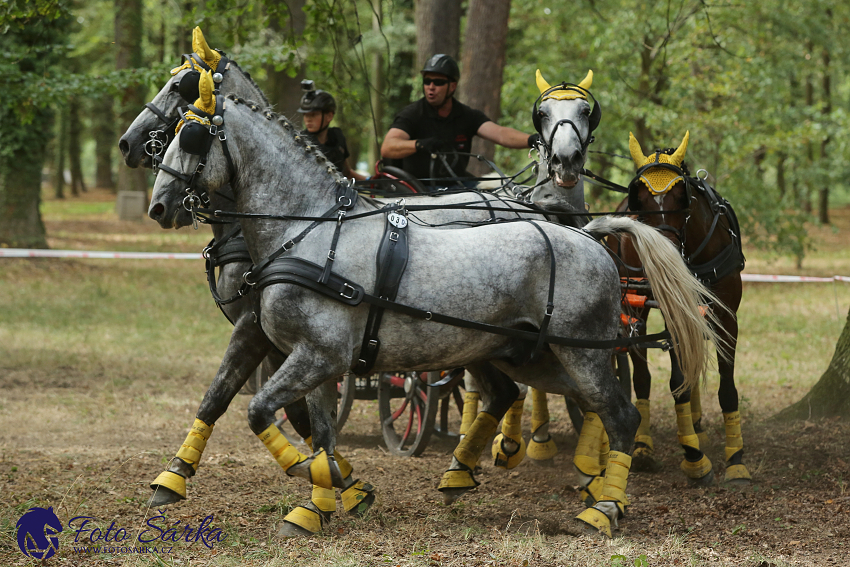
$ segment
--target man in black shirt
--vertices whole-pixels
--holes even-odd
[[[351,169],[348,161],[349,153],[344,135],[341,129],[329,126],[335,114],[336,104],[333,96],[325,91],[314,89],[313,81],[302,81],[302,88],[304,92],[298,112],[302,114],[305,129],[302,133],[308,135],[319,147],[322,152],[337,168],[345,177],[357,180],[364,180],[365,176]]]
[[[438,54],[431,57],[421,72],[423,79],[423,98],[404,108],[395,118],[381,146],[381,154],[383,158],[404,160],[401,168],[417,178],[465,177],[469,157],[452,152],[469,153],[475,135],[505,147],[517,149],[531,147],[538,134],[529,135],[514,129],[497,125],[482,112],[462,104],[453,97],[459,77],[458,65],[449,55]],[[451,171],[447,170],[443,161],[435,155],[442,152]]]

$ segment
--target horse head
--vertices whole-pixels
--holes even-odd
[[[686,179],[689,174],[687,166],[684,161],[689,139],[689,132],[687,132],[678,148],[658,149],[648,155],[644,155],[640,144],[630,132],[630,152],[636,168],[636,175],[629,185],[628,208],[632,211],[646,211],[659,213],[645,215],[642,220],[647,224],[661,228],[678,237],[684,225],[686,216],[683,211],[688,208],[690,199]]]
[[[182,116],[176,127],[175,139],[178,143],[169,145],[160,164],[149,209],[149,216],[164,228],[179,228],[193,223],[192,209],[208,205],[209,194],[229,182],[228,167],[232,165],[230,154],[225,157],[221,144],[212,143],[217,139],[223,143],[223,96],[214,94],[214,83],[211,71],[202,71],[199,80],[199,96]]]
[[[184,63],[171,71],[171,76],[155,97],[136,118],[118,142],[125,164],[134,168],[140,166],[148,168],[153,167],[153,156],[162,154],[173,139],[173,129],[180,118],[178,109],[191,103],[198,98],[198,85],[201,72],[207,70],[212,72],[216,85],[216,89],[254,100],[265,100],[264,96],[247,74],[241,73],[239,67],[220,52],[209,47],[199,27],[193,30],[193,53],[183,55]]]
[[[592,132],[598,125],[601,115],[600,106],[594,101],[593,108],[588,100],[593,74],[590,70],[585,78],[577,86],[566,82],[551,87],[538,69],[536,77],[537,85],[540,91],[539,104],[535,103],[532,118],[535,128],[540,135],[544,158],[548,164],[548,174],[556,185],[567,188],[575,187],[579,180],[586,160],[587,149],[592,139]]]

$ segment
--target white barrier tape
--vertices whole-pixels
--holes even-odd
[[[749,282],[787,283],[831,282],[836,281],[850,282],[850,277],[846,276],[819,277],[803,276],[779,275],[745,274],[742,274],[742,281]]]
[[[193,260],[204,259],[200,253],[166,253],[132,252],[85,251],[69,250],[24,249],[8,248],[0,248],[0,258],[27,258],[42,257],[65,258],[110,259],[166,259]]]
[[[33,249],[0,248],[0,258],[24,258],[43,257],[66,258],[111,259],[166,259],[189,260],[204,259],[200,253],[165,253],[131,252],[85,251]],[[850,277],[837,275],[829,277],[751,274],[742,274],[742,281],[749,282],[790,283],[819,283],[837,281],[850,282]]]

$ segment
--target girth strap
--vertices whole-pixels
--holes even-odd
[[[388,212],[384,234],[381,240],[376,258],[376,279],[374,291],[374,296],[392,301],[396,297],[402,276],[406,268],[409,255],[409,247],[407,237],[407,217],[394,212]],[[380,346],[378,335],[383,316],[384,308],[373,304],[370,308],[359,357],[353,372],[358,375],[365,375],[370,372],[376,360]]]

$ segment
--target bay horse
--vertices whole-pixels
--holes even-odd
[[[246,242],[256,265],[245,279],[259,288],[259,321],[270,341],[288,357],[248,406],[249,425],[288,474],[306,477],[321,486],[338,486],[341,478],[334,458],[335,432],[321,442],[314,435],[314,454],[308,459],[288,443],[274,423],[274,409],[294,401],[357,365],[371,304],[383,307],[382,343],[374,362],[373,371],[422,370],[443,367],[468,367],[480,381],[515,400],[517,387],[506,376],[545,391],[576,397],[586,410],[598,414],[608,433],[612,450],[600,501],[580,514],[578,520],[607,534],[622,513],[631,447],[640,415],[624,395],[610,365],[610,341],[616,338],[620,311],[620,282],[612,259],[595,240],[580,231],[545,222],[523,221],[448,231],[423,228],[400,220],[406,210],[399,204],[379,217],[334,175],[325,157],[303,139],[286,119],[230,96],[226,103],[213,96],[211,73],[202,73],[199,99],[163,158],[148,214],[166,228],[179,228],[188,182],[191,197],[232,185]],[[706,351],[704,337],[717,338],[696,308],[699,296],[710,293],[687,273],[673,245],[654,230],[630,219],[605,218],[593,221],[585,228],[597,236],[625,231],[633,236],[650,279],[660,284],[658,295],[682,359],[686,385],[695,385],[705,369]],[[368,294],[358,282],[374,283],[378,269],[373,258],[381,247],[402,238],[397,229],[407,226],[407,240],[414,246],[394,302]],[[481,412],[454,454],[452,465],[440,484],[454,489],[475,487],[471,469],[502,415]],[[463,287],[437,278],[448,264],[465,276]],[[519,365],[533,352],[532,362]]]
[[[678,148],[659,149],[645,156],[638,141],[630,134],[630,152],[637,171],[628,188],[630,193],[618,209],[634,212],[639,220],[662,231],[678,248],[690,271],[714,293],[717,301],[708,307],[716,316],[713,325],[723,342],[717,353],[717,365],[720,376],[718,398],[723,414],[726,436],[724,481],[746,485],[752,477],[743,461],[743,444],[737,391],[734,380],[735,349],[738,335],[737,313],[742,295],[741,272],[745,265],[739,225],[732,206],[701,177],[692,177],[684,160],[689,138],[687,132]],[[702,429],[699,389],[681,390],[682,381],[679,360],[675,352],[671,352],[671,373],[670,386],[675,398],[679,441],[686,454],[680,466],[690,480],[699,483],[711,483],[714,477],[711,463],[703,451],[707,438]],[[630,348],[634,372],[634,389],[642,419],[636,439],[634,458],[635,468],[656,469],[650,426],[649,400],[651,377],[646,358],[646,350],[639,347]],[[628,236],[609,239],[609,247],[620,257],[620,275],[633,285],[639,285],[644,273]],[[645,321],[650,309],[639,308],[638,319]]]

